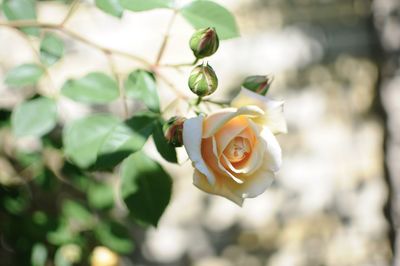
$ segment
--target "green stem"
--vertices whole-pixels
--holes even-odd
[[[209,99],[205,99],[204,102],[206,102],[221,106],[229,106],[230,102],[217,101]]]
[[[195,106],[199,106],[199,105],[202,101],[202,97],[198,97],[197,102],[196,100]]]

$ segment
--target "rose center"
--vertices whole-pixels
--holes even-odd
[[[223,154],[227,157],[230,162],[234,163],[242,161],[251,151],[250,141],[246,138],[240,137],[235,137],[228,145],[225,149]]]

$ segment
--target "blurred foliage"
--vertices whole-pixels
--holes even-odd
[[[114,62],[110,62],[112,76],[101,72],[83,73],[77,77],[68,79],[60,89],[41,88],[40,81],[43,77],[50,77],[49,69],[56,66],[67,55],[61,31],[76,41],[81,41],[102,52],[109,59],[113,54],[126,55],[122,52],[101,47],[64,26],[75,10],[80,1],[63,1],[67,11],[65,17],[59,24],[37,22],[37,2],[33,0],[3,0],[0,25],[14,29],[29,42],[39,43],[38,47],[31,45],[37,58],[35,62],[26,62],[11,69],[5,74],[4,83],[9,90],[21,91],[23,100],[11,108],[0,109],[0,265],[7,265],[61,266],[78,265],[115,265],[119,260],[117,254],[130,254],[134,249],[133,231],[139,226],[157,225],[171,198],[172,179],[162,166],[140,151],[151,135],[158,153],[168,162],[177,163],[177,155],[174,147],[167,142],[162,129],[165,122],[160,106],[157,83],[159,76],[154,70],[159,62],[149,63],[136,54],[126,56],[143,64],[143,68],[133,69],[125,78],[115,71]],[[124,12],[137,12],[161,8],[170,9],[174,17],[179,13],[196,28],[215,27],[222,39],[237,37],[238,32],[234,17],[227,9],[211,1],[195,1],[177,9],[173,1],[147,0],[96,0],[94,6],[114,17],[121,18]],[[119,99],[123,103],[129,98],[143,103],[143,110],[129,114],[125,105],[125,116],[121,118],[109,113],[91,113],[81,118],[64,124],[58,112],[59,97],[66,97],[73,101],[96,107],[110,104]],[[165,42],[159,50],[159,61],[164,51]],[[111,264],[104,264],[104,256],[108,258]]]

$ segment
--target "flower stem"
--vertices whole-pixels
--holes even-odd
[[[199,106],[202,101],[203,98],[199,96],[197,99],[196,104],[195,102],[195,106]]]
[[[178,11],[176,10],[175,9],[170,20],[167,27],[166,33],[163,40],[161,45],[156,59],[155,66],[158,66],[163,55],[168,42],[171,29],[177,15]]]
[[[57,30],[61,32],[70,37],[104,52],[105,53],[110,53],[122,56],[141,63],[147,67],[152,67],[152,64],[143,58],[136,55],[121,51],[110,48],[104,47],[100,45],[95,43],[81,35],[71,30],[60,24],[48,23],[40,22],[32,20],[18,20],[14,21],[9,21],[5,22],[0,20],[0,26],[13,27],[11,28],[28,27],[37,27],[50,29]]]

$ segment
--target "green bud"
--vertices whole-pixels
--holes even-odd
[[[175,116],[173,117],[172,117],[164,124],[163,129],[164,135],[168,143],[175,147],[181,147],[183,144],[183,139],[182,135],[183,131],[183,125],[186,119],[183,117]]]
[[[200,59],[206,57],[210,56],[216,52],[219,46],[219,39],[217,34],[214,28],[213,28],[207,27],[209,28],[205,28],[197,30],[192,36],[189,43],[192,50],[196,58]]]
[[[250,76],[245,79],[242,85],[242,87],[257,93],[261,95],[265,96],[269,89],[272,82],[271,78],[267,76],[256,75],[254,76]]]
[[[188,84],[191,91],[200,97],[208,96],[209,95],[213,93],[217,89],[218,83],[218,79],[212,67],[208,65],[208,63],[205,65],[199,65],[194,68],[191,73],[189,79]]]

